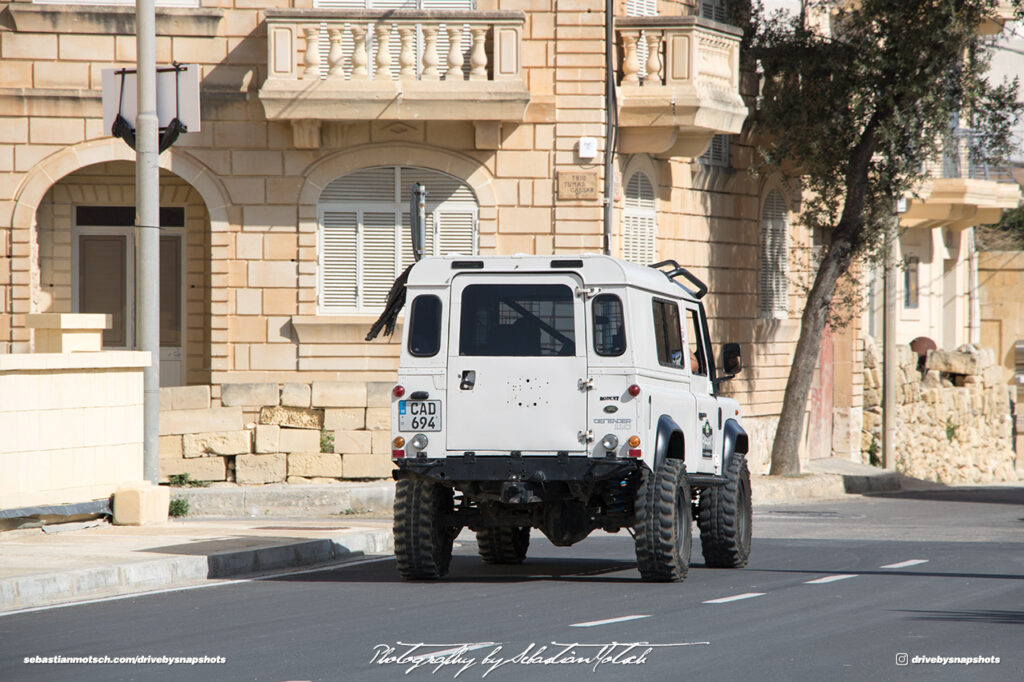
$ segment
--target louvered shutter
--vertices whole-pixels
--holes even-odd
[[[428,189],[425,235],[425,255],[442,255],[453,253],[472,255],[477,252],[477,205],[475,197],[467,185],[453,176],[429,169],[391,166],[365,169],[337,178],[325,187],[319,201],[321,220],[320,287],[320,307],[326,313],[380,311],[395,278],[413,261],[408,201],[413,183],[421,181]]]
[[[727,135],[715,135],[712,139],[711,144],[706,152],[701,156],[699,160],[702,164],[715,166],[726,167],[730,166],[730,137]]]
[[[788,306],[788,282],[789,270],[787,208],[783,196],[777,191],[773,190],[766,197],[762,211],[761,286],[760,301],[761,314],[770,317],[783,318],[787,316]]]
[[[319,273],[320,285],[320,306],[324,308],[354,309],[358,304],[357,235],[358,218],[356,212],[323,211],[321,217]]]
[[[700,5],[702,17],[723,23],[727,22],[727,14],[724,0],[702,0]]]
[[[476,251],[476,213],[463,210],[440,210],[433,215],[439,226],[439,255],[459,254],[464,255],[474,255]]]
[[[623,239],[622,254],[624,259],[643,265],[648,265],[656,261],[657,219],[654,188],[646,173],[639,171],[631,175],[626,186],[623,216]]]
[[[389,291],[398,275],[396,255],[396,212],[373,212],[367,211],[362,214],[362,270],[360,306],[363,309],[376,310],[382,309]]]

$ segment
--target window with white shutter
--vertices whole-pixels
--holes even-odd
[[[789,273],[788,236],[788,210],[783,196],[776,190],[772,190],[766,197],[762,208],[760,298],[761,315],[772,318],[786,318],[788,310],[788,277]]]
[[[730,167],[730,136],[722,134],[713,136],[711,144],[706,152],[699,158],[699,162],[704,165],[723,167]]]
[[[632,174],[626,184],[624,209],[622,214],[623,226],[622,258],[643,265],[647,265],[656,262],[657,218],[654,187],[646,172],[638,171]]]
[[[441,172],[422,168],[388,166],[363,169],[335,179],[325,187],[319,199],[318,290],[319,312],[329,314],[379,312],[395,279],[413,260],[410,228],[409,201],[412,184],[420,181],[427,189],[425,236],[425,255],[476,254],[478,250],[477,226],[478,206],[472,190],[461,180]]]

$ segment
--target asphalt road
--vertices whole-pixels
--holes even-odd
[[[404,583],[398,579],[392,558],[372,558],[341,567],[206,588],[79,605],[0,617],[0,680],[652,680],[861,680],[876,679],[1023,680],[1024,672],[1024,488],[977,488],[887,495],[846,501],[759,509],[755,514],[755,543],[749,567],[739,570],[705,569],[696,543],[689,577],[681,584],[640,583],[629,535],[595,535],[572,548],[556,548],[535,535],[527,562],[518,568],[486,566],[479,561],[471,534],[462,535],[449,579],[436,583]],[[224,664],[25,664],[25,657],[37,656],[223,656]],[[916,657],[965,657],[973,663],[914,662]],[[415,655],[441,651],[443,663]]]

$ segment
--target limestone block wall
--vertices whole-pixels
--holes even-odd
[[[377,479],[391,477],[390,421],[391,382],[354,382],[314,381],[310,383],[288,382],[232,383],[220,385],[220,401],[212,400],[209,386],[161,388],[160,449],[160,481],[167,482],[170,476],[186,474],[194,481],[224,481],[247,485],[274,483],[323,483],[345,479]]]
[[[143,482],[143,368],[149,364],[149,353],[126,351],[88,353],[0,355],[0,509],[85,502],[109,497],[121,486]]]
[[[981,342],[983,346],[994,349],[998,363],[1003,367],[1005,380],[1010,382],[1016,371],[1015,343],[1024,339],[1024,251],[978,252],[978,271],[981,324]]]
[[[917,368],[918,357],[907,346],[899,345],[898,350],[899,369],[896,396],[897,407],[895,448],[897,470],[912,477],[949,484],[984,483],[1019,480],[1012,443],[1010,387],[1002,382],[1002,373],[991,350],[966,345],[955,351],[930,351],[923,380]],[[881,403],[882,371],[880,343],[868,337],[864,355],[864,413],[862,437],[862,451],[865,464],[880,457],[882,413]]]

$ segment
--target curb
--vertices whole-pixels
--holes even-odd
[[[390,516],[393,506],[395,485],[392,480],[383,482],[311,485],[277,484],[249,487],[242,486],[199,488],[171,488],[171,497],[186,500],[189,505],[189,518],[246,518],[267,517],[284,518],[293,517],[312,518],[335,517],[356,514],[383,514]]]
[[[196,585],[212,579],[224,579],[269,571],[331,563],[368,554],[386,554],[394,550],[391,528],[380,528],[323,539],[244,550],[193,556],[173,557],[39,575],[0,579],[0,612],[28,609],[59,604]]]
[[[751,477],[752,496],[755,507],[761,504],[773,504],[842,499],[851,494],[858,494],[899,491],[904,488],[898,474],[857,475],[822,473],[811,473],[794,476],[778,476],[756,475]]]

